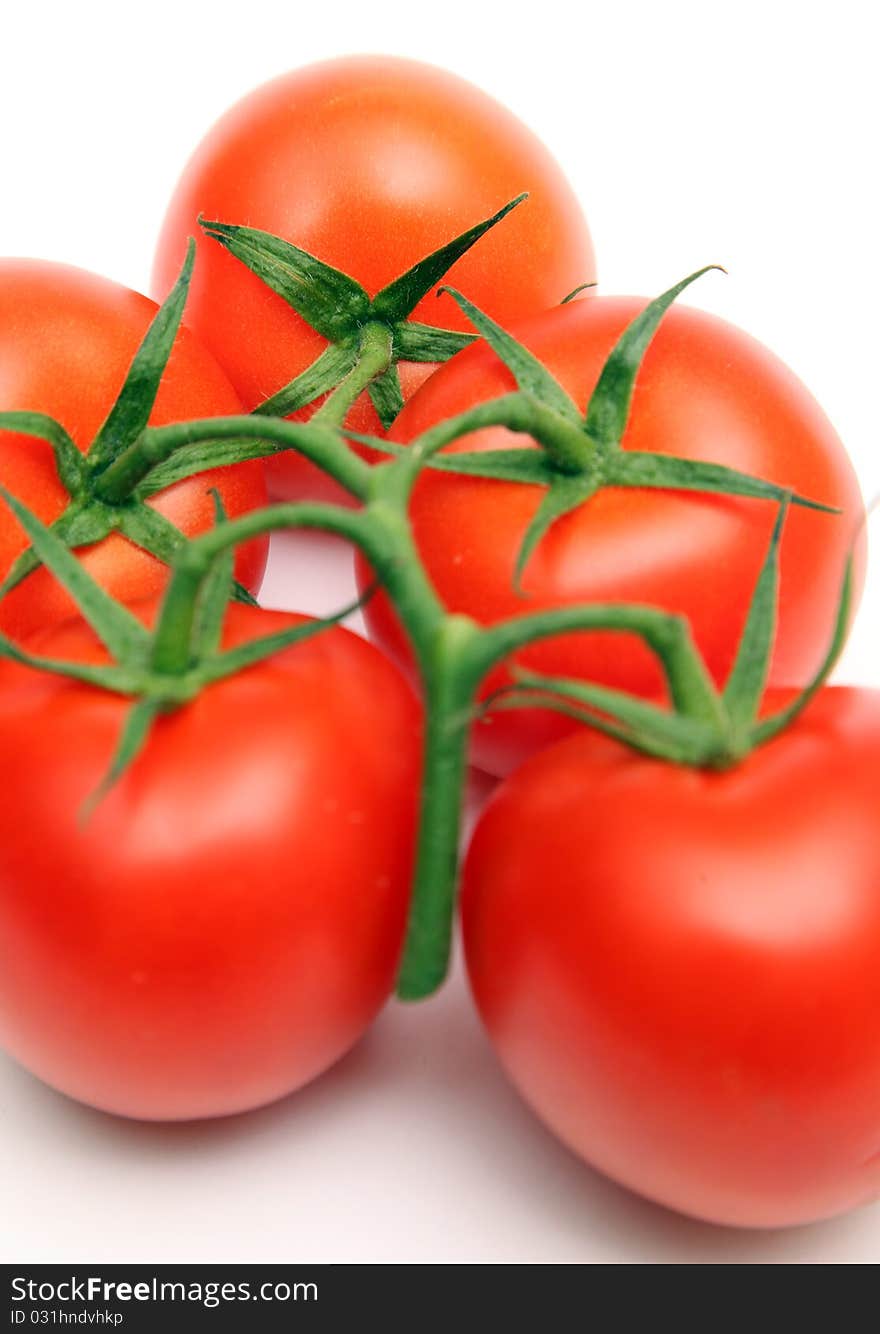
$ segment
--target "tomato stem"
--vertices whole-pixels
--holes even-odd
[[[400,996],[413,1000],[430,994],[441,984],[448,967],[457,877],[459,835],[468,736],[482,660],[470,648],[483,632],[468,618],[447,615],[428,580],[415,549],[406,512],[407,488],[398,486],[404,470],[392,464],[373,472],[371,498],[365,509],[356,512],[333,505],[301,504],[277,505],[222,524],[190,542],[176,561],[154,638],[151,665],[154,674],[199,674],[192,647],[199,595],[215,560],[234,544],[287,527],[316,528],[342,536],[360,548],[375,569],[410,636],[422,676],[427,712],[420,825],[414,876],[412,909],[400,977]]]
[[[388,370],[393,361],[393,334],[387,324],[370,321],[361,330],[358,358],[354,366],[333,390],[318,410],[313,414],[312,421],[327,425],[342,426],[349,411],[361,394],[375,380]]]
[[[249,459],[270,457],[281,450],[293,450],[316,463],[355,498],[364,499],[370,469],[333,430],[314,422],[296,423],[277,418],[243,415],[220,418],[201,419],[155,428],[150,427],[92,483],[93,494],[107,503],[122,503],[163,464],[180,462],[183,466],[175,472],[173,481],[200,472],[211,466],[228,466]],[[196,454],[195,446],[230,445],[234,446],[218,455],[216,462]],[[162,480],[162,486],[173,484],[170,477]]]
[[[419,1000],[432,994],[442,983],[448,971],[456,896],[462,798],[467,764],[467,748],[478,680],[467,667],[467,647],[480,630],[469,618],[454,616],[444,618],[437,626],[424,685],[426,709],[426,727],[421,798],[420,829],[406,937],[396,992],[402,1000]]]
[[[250,539],[291,527],[310,528],[335,533],[360,546],[369,554],[376,549],[364,511],[352,511],[339,506],[324,504],[281,504],[252,512],[214,528],[187,544],[175,562],[154,635],[151,667],[155,673],[175,675],[187,672],[193,663],[193,636],[199,595],[216,559],[233,546]]]

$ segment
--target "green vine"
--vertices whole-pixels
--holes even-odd
[[[649,304],[618,340],[584,411],[526,349],[457,292],[453,297],[514,376],[517,389],[436,426],[407,447],[359,436],[385,459],[371,466],[355,453],[342,426],[352,404],[364,390],[390,406],[397,359],[450,353],[472,339],[408,322],[409,312],[461,253],[507,213],[513,204],[398,279],[372,300],[351,280],[277,238],[222,223],[202,225],[287,299],[331,342],[319,362],[254,414],[150,428],[148,418],[182,313],[192,262],[191,250],[175,291],[156,316],[115,407],[84,457],[57,423],[29,414],[3,413],[0,425],[48,439],[71,501],[63,516],[47,529],[12,496],[5,496],[32,544],[4,581],[5,592],[42,562],[64,585],[113,657],[109,666],[95,667],[46,659],[0,637],[0,652],[29,666],[57,672],[132,697],[127,726],[101,793],[133,763],[159,713],[182,705],[211,683],[334,623],[345,614],[264,637],[232,651],[220,650],[220,626],[230,591],[232,550],[238,543],[287,528],[319,529],[341,536],[364,552],[410,637],[427,706],[424,770],[411,911],[398,983],[399,996],[409,1000],[431,995],[447,974],[455,901],[462,794],[469,732],[482,682],[491,669],[527,643],[571,631],[625,631],[639,636],[663,664],[673,708],[668,711],[598,686],[524,675],[488,703],[497,709],[538,702],[579,717],[663,760],[717,766],[732,762],[787,724],[829,671],[846,631],[850,580],[846,580],[828,661],[798,701],[773,719],[756,720],[773,636],[781,528],[789,502],[824,511],[826,506],[735,470],[691,460],[634,453],[621,448],[639,365],[667,307],[699,274],[692,275]],[[658,487],[738,495],[779,505],[779,516],[731,678],[722,692],[714,686],[683,620],[647,606],[584,605],[520,616],[486,628],[443,607],[419,557],[409,518],[411,490],[425,467],[540,486],[544,490],[520,551],[517,574],[553,522],[606,486]],[[358,503],[353,509],[331,504],[281,504],[228,521],[219,510],[217,526],[189,542],[156,527],[148,498],[187,476],[286,450],[299,451],[342,485]],[[69,549],[116,529],[155,552],[172,567],[155,632],[149,632],[94,582]],[[490,424],[529,437],[538,448],[442,455],[443,447]],[[298,404],[307,384],[310,396],[329,395],[310,421],[293,423],[276,414]]]

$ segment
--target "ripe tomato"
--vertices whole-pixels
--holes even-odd
[[[533,486],[435,473],[424,473],[415,490],[411,510],[419,551],[447,608],[487,623],[532,611],[578,602],[613,601],[646,603],[686,614],[714,679],[722,683],[730,668],[775,515],[775,506],[760,501],[677,492],[607,488],[555,524],[534,553],[523,577],[524,598],[513,589],[515,558],[542,492]],[[782,546],[781,611],[771,678],[778,684],[801,684],[820,663],[838,599],[840,571],[864,513],[858,485],[845,450],[826,417],[800,381],[767,348],[720,319],[692,308],[674,307],[665,316],[638,377],[624,448],[713,461],[786,486],[843,511],[843,518],[792,507]],[[512,330],[584,408],[616,338],[645,304],[636,298],[594,296],[520,322]],[[656,660],[640,642],[621,634],[571,635],[531,646],[516,659],[539,672],[585,678],[651,698],[663,689]],[[511,390],[514,380],[486,346],[473,346],[439,369],[405,407],[391,433],[407,443],[441,419]],[[489,772],[506,773],[527,755],[578,726],[548,711],[498,714],[475,727],[474,759]],[[371,635],[403,662],[407,649],[388,600],[380,593],[365,610]],[[498,427],[456,441],[453,451],[533,446],[533,442]],[[487,684],[489,690],[506,678],[497,672]]]
[[[831,1215],[880,1193],[880,830],[877,815],[880,694],[834,687],[821,693],[795,726],[728,772],[696,772],[638,756],[614,742],[583,731],[535,757],[499,788],[477,829],[464,872],[463,927],[471,983],[484,1021],[507,1072],[536,1113],[579,1155],[623,1184],[676,1209],[717,1222],[750,1226],[788,1225]]]
[[[257,89],[233,107],[208,134],[184,171],[165,220],[154,267],[153,294],[164,298],[177,275],[188,236],[197,235],[199,251],[188,309],[188,321],[224,367],[249,410],[266,399],[312,363],[327,344],[285,302],[214,241],[201,236],[196,218],[246,224],[277,234],[356,278],[372,296],[410,266],[527,189],[531,197],[453,266],[451,281],[500,322],[557,303],[575,286],[595,278],[592,246],[581,209],[553,157],[521,122],[482,91],[448,72],[410,60],[361,55],[300,68]],[[281,496],[326,489],[326,480],[296,455],[286,455],[269,465],[270,485]],[[414,310],[414,320],[471,332],[469,324],[454,306],[428,297]],[[379,432],[379,423],[365,395],[348,421],[359,430]],[[400,363],[405,397],[431,372],[431,366]]]
[[[77,812],[102,777],[117,742],[129,702],[105,692],[4,662],[0,666],[0,756],[17,771],[0,811],[0,934],[5,944],[0,983],[0,1042],[14,1057],[49,1084],[93,1106],[140,1119],[185,1119],[239,1112],[280,1097],[321,1073],[360,1036],[392,989],[408,898],[419,767],[419,708],[407,683],[376,649],[346,630],[332,629],[204,690],[193,702],[159,719],[134,764],[82,825]],[[33,640],[39,651],[85,661],[103,660],[92,633],[72,620]],[[284,628],[302,618],[233,605],[227,616],[226,646]]]
[[[88,448],[116,399],[134,355],[157,308],[152,301],[109,280],[66,266],[41,261],[0,260],[0,410],[27,410],[48,414],[62,423],[82,451]],[[156,425],[197,417],[227,415],[242,411],[240,403],[221,368],[185,328],[178,335],[150,422]],[[156,508],[187,535],[212,527],[215,509],[208,489],[218,487],[230,518],[266,503],[263,466],[258,462],[208,472],[180,483],[153,499]],[[68,497],[58,478],[51,450],[43,440],[0,431],[0,482],[46,522],[56,519],[66,506]],[[164,564],[118,535],[112,535],[82,554],[88,570],[116,596],[128,601],[156,593],[166,579]],[[50,620],[69,616],[74,606],[54,577],[39,569],[0,602],[0,628],[16,637],[27,635]],[[0,505],[0,579],[27,544],[23,531],[5,506]],[[260,587],[268,545],[261,541],[243,546],[237,554],[236,576],[254,592]]]

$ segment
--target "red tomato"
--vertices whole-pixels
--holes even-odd
[[[112,407],[136,351],[157,308],[152,301],[109,280],[77,269],[44,261],[0,260],[0,410],[26,410],[49,414],[60,422],[85,452]],[[241,405],[221,368],[185,328],[178,336],[151,418],[152,425],[241,412]],[[256,462],[208,472],[178,484],[154,499],[155,507],[189,536],[214,525],[214,506],[208,488],[218,487],[230,518],[266,503],[263,464]],[[49,446],[42,440],[0,431],[0,482],[47,523],[58,517],[68,503]],[[166,582],[166,566],[116,534],[83,553],[84,562],[94,577],[119,598],[131,600],[152,595]],[[40,569],[0,602],[0,628],[16,637],[27,635],[47,622],[70,616],[74,605],[52,575]],[[5,506],[0,505],[0,579],[28,543],[21,528]],[[242,547],[237,554],[236,577],[254,592],[260,587],[268,544],[261,540]]]
[[[379,652],[347,630],[333,629],[205,690],[195,701],[160,719],[133,765],[82,826],[77,812],[106,770],[129,704],[120,697],[6,663],[0,664],[0,757],[16,770],[0,811],[0,935],[5,943],[0,982],[0,1041],[13,1056],[45,1081],[79,1100],[130,1117],[168,1120],[222,1115],[256,1107],[294,1090],[331,1065],[363,1032],[392,989],[406,913],[419,771],[419,710],[409,686]],[[40,651],[93,662],[104,656],[80,622],[67,622],[34,641]],[[234,605],[228,614],[227,646],[280,629],[302,618]]]
[[[686,614],[714,679],[723,682],[730,668],[775,516],[775,506],[760,501],[662,491],[606,489],[555,525],[534,553],[523,578],[524,598],[513,590],[515,557],[543,492],[531,486],[433,473],[422,475],[411,508],[418,548],[447,608],[489,624],[522,613],[579,602],[613,601],[646,603]],[[843,509],[843,518],[792,507],[782,547],[781,611],[771,679],[778,684],[801,684],[821,661],[835,612],[843,563],[864,514],[858,484],[845,450],[826,417],[800,381],[764,346],[718,318],[688,307],[675,307],[665,316],[639,374],[624,448],[717,462],[792,488],[805,496]],[[512,330],[549,368],[578,404],[585,407],[605,359],[621,332],[645,304],[636,298],[596,296],[523,321]],[[536,645],[518,655],[518,661],[541,672],[585,678],[651,698],[663,688],[656,661],[639,641],[619,634],[568,636]],[[511,390],[512,377],[487,347],[475,345],[441,368],[404,408],[391,434],[407,443],[441,419]],[[546,711],[497,714],[475,728],[474,758],[492,773],[506,773],[530,753],[578,726]],[[378,594],[364,611],[372,636],[404,662],[407,649],[387,598]],[[461,439],[452,450],[533,447],[534,442],[498,428]],[[506,679],[497,672],[486,689]]]
[[[557,304],[570,289],[595,277],[592,244],[579,204],[550,153],[518,119],[479,89],[443,70],[405,59],[359,55],[300,68],[257,89],[233,107],[208,134],[185,169],[166,218],[155,262],[153,294],[167,294],[179,270],[188,236],[196,234],[199,248],[187,319],[226,370],[249,410],[266,399],[308,366],[327,345],[293,310],[216,242],[201,236],[197,217],[250,225],[279,235],[356,278],[372,296],[411,265],[528,189],[531,198],[478,243],[451,271],[451,281],[499,321]],[[291,453],[271,462],[269,483],[280,496],[327,489],[318,471]],[[472,332],[454,304],[427,297],[414,312],[414,320]],[[365,396],[349,420],[356,429],[379,432],[378,421]],[[400,364],[405,396],[431,372],[432,366]]]
[[[726,773],[695,772],[641,757],[586,731],[535,757],[501,786],[479,824],[467,861],[463,899],[464,939],[473,992],[502,1064],[532,1108],[575,1152],[618,1181],[666,1205],[717,1222],[749,1226],[787,1225],[832,1215],[880,1193],[880,828],[877,781],[880,746],[880,694],[834,687],[823,692],[793,728]]]

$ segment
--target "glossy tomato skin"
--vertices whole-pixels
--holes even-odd
[[[762,1227],[808,1222],[860,1204],[880,1193],[880,827],[876,778],[880,745],[880,694],[834,687],[823,692],[794,728],[727,773],[698,773],[651,761],[585,731],[536,756],[500,787],[478,828],[467,859],[463,896],[464,939],[472,988],[491,1039],[511,1079],[542,1120],[574,1151],[616,1180],[665,1205],[713,1222]]]
[[[355,277],[372,296],[408,268],[527,189],[531,196],[452,268],[448,280],[501,322],[558,303],[572,288],[595,277],[592,244],[580,206],[551,154],[517,118],[479,89],[448,72],[407,59],[356,55],[299,68],[255,90],[230,109],[207,135],[185,169],[167,213],[155,261],[153,291],[159,299],[168,292],[182,260],[187,237],[197,234],[199,250],[187,319],[226,370],[250,410],[311,364],[327,344],[292,309],[216,242],[199,235],[197,217],[246,224],[277,234]],[[292,454],[270,464],[270,485],[279,496],[326,491],[326,478]],[[453,302],[427,296],[414,311],[413,319],[469,332],[471,327]],[[365,396],[348,421],[358,430],[379,431],[379,422]],[[404,393],[409,395],[434,367],[401,363]]]
[[[765,502],[716,496],[607,488],[552,528],[534,554],[523,578],[524,598],[513,590],[514,559],[542,493],[530,486],[432,473],[420,478],[411,508],[417,543],[429,573],[447,607],[486,624],[527,612],[579,602],[616,601],[645,603],[686,614],[714,679],[722,683],[730,668],[775,516],[775,507]],[[864,515],[858,484],[843,445],[818,405],[795,375],[759,342],[719,318],[688,307],[673,307],[665,317],[640,370],[623,447],[718,462],[777,483],[843,511],[839,517],[792,507],[783,543],[779,626],[771,678],[777,685],[802,684],[822,660],[834,618],[844,563]],[[637,298],[595,296],[520,322],[511,329],[548,367],[580,406],[585,407],[605,359],[624,328],[646,304]],[[533,646],[517,659],[538,671],[583,677],[650,698],[663,688],[656,659],[633,637],[605,634],[570,636]],[[487,347],[472,347],[438,370],[405,407],[391,434],[406,444],[437,421],[513,389],[512,377]],[[493,773],[506,774],[528,755],[578,726],[544,710],[497,714],[475,727],[473,755],[477,764]],[[387,598],[377,594],[365,611],[370,634],[403,662],[407,659],[405,643]],[[499,428],[462,438],[453,451],[534,445]],[[862,586],[861,547],[856,562],[856,590]],[[371,578],[361,562],[361,581]],[[502,683],[497,673],[486,689]]]
[[[56,417],[84,452],[90,445],[118,395],[134,355],[157,309],[153,301],[111,281],[72,267],[38,260],[0,260],[0,410],[30,410]],[[180,330],[150,420],[154,425],[241,412],[241,403],[221,368],[188,330]],[[249,462],[230,468],[213,470],[175,485],[154,499],[155,507],[189,536],[214,524],[214,505],[208,489],[218,488],[230,518],[266,503],[265,475],[261,462]],[[45,441],[0,431],[0,482],[46,522],[54,521],[66,506],[67,496],[58,479],[51,450]],[[88,570],[116,596],[132,601],[154,595],[167,579],[166,566],[116,534],[82,554]],[[0,628],[18,639],[73,613],[73,604],[51,575],[38,570],[0,603]],[[264,540],[246,544],[237,552],[236,577],[255,593],[260,587],[268,546]],[[4,504],[0,503],[0,578],[27,544],[25,535]]]
[[[165,1120],[213,1117],[259,1106],[294,1090],[327,1068],[362,1034],[392,989],[408,898],[419,765],[419,710],[412,692],[395,668],[370,645],[347,631],[336,628],[203,692],[193,703],[160,719],[136,763],[82,825],[77,818],[82,802],[105,773],[127,706],[111,695],[3,663],[0,667],[0,754],[17,772],[0,812],[0,938],[5,943],[0,992],[0,1040],[8,1052],[47,1083],[88,1104],[129,1117]],[[301,618],[236,606],[229,612],[228,645],[281,628]],[[78,622],[35,640],[45,652],[100,661],[93,639]]]

